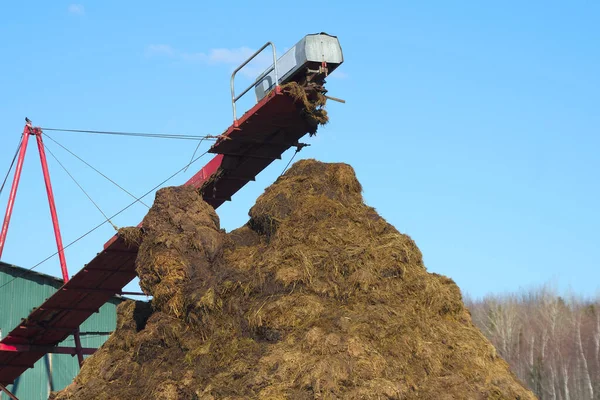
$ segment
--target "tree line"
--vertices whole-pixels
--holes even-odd
[[[543,287],[517,293],[487,296],[481,299],[465,298],[465,303],[471,312],[473,321],[493,344],[520,380],[524,383],[542,400],[600,400],[600,299],[586,299],[575,296],[559,296],[557,291],[548,287]]]

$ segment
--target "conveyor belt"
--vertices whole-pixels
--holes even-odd
[[[136,248],[128,246],[122,238],[115,236],[105,245],[104,250],[53,295],[37,308],[0,342],[0,385],[10,384],[50,350],[68,337],[90,316],[112,297],[120,292],[136,275],[135,268]],[[309,124],[302,116],[302,105],[276,88],[228,129],[209,151],[217,155],[186,183],[202,190],[204,199],[215,208],[227,201],[273,161],[281,158],[282,153],[291,147],[310,130]]]

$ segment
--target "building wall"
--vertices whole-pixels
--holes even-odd
[[[0,289],[0,328],[2,337],[7,336],[11,330],[19,324],[22,318],[27,317],[33,308],[39,306],[61,286],[61,282],[45,275],[30,273],[25,273],[25,270],[18,268],[8,268],[5,264],[0,266],[0,286],[10,282]],[[21,400],[47,400],[50,391],[60,390],[70,384],[79,371],[77,357],[61,354],[48,354],[35,364],[34,368],[28,370],[16,380],[14,384],[7,387]],[[106,341],[109,335],[116,327],[116,307],[121,300],[115,297],[100,308],[99,312],[88,318],[81,327],[80,334],[83,347],[89,347],[98,348]],[[74,340],[72,335],[60,344],[64,346],[74,347]],[[1,394],[0,400],[9,400],[8,396]]]

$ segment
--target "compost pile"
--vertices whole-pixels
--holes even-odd
[[[129,301],[118,306],[118,328],[102,348],[87,360],[74,383],[54,397],[60,399],[383,399],[530,399],[534,396],[519,383],[492,346],[474,326],[461,299],[460,291],[452,280],[426,271],[418,248],[409,236],[400,233],[363,202],[361,187],[351,166],[304,160],[297,163],[262,194],[250,211],[247,225],[229,233],[220,229],[218,216],[193,188],[170,187],[158,191],[155,202],[143,222],[144,232],[130,228],[121,233],[139,246],[137,268],[143,290],[154,297],[151,305]]]

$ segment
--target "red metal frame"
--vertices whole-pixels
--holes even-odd
[[[42,136],[42,131],[38,128],[34,128],[33,131],[36,137],[44,178],[53,226],[58,252],[63,280],[65,283],[69,281],[69,276],[64,252],[64,248],[58,220],[53,192],[49,172]]]
[[[13,352],[39,352],[61,354],[65,354],[76,355],[79,351],[86,355],[90,355],[94,353],[97,349],[93,348],[86,348],[66,347],[45,346],[29,345],[9,345],[0,343],[0,351]]]
[[[79,327],[83,322],[116,294],[122,293],[123,288],[136,276],[135,263],[138,249],[135,244],[126,242],[121,236],[115,235],[104,245],[104,249],[58,291],[37,308],[5,337],[0,342],[8,346],[29,345],[29,351],[0,351],[0,383],[5,385],[12,382],[45,354],[45,348],[53,349]],[[312,129],[303,116],[303,104],[277,88],[262,99],[233,124],[211,148],[209,152],[215,154],[214,158],[185,184],[202,189],[202,198],[216,209],[248,183],[254,180],[257,175],[306,134]]]
[[[60,229],[51,182],[42,136],[42,129],[37,127],[32,127],[28,121],[23,130],[23,138],[20,149],[16,168],[2,229],[0,233],[0,257],[1,257],[5,242],[17,192],[27,148],[29,136],[33,134],[36,138],[49,205],[61,268],[62,275],[64,283],[69,282],[69,276]],[[79,332],[78,330],[74,332],[74,336],[79,364],[82,365],[83,361],[83,356]]]
[[[221,165],[223,159],[223,155],[219,154],[210,161],[198,172],[187,181],[184,185],[187,186],[191,186],[196,188],[200,188],[205,181],[211,176],[217,172]]]
[[[26,152],[31,126],[29,124],[25,126],[22,134],[23,138],[20,149],[17,164],[8,202],[5,216],[1,232],[0,233],[0,258],[1,258],[8,230],[16,196]]]

